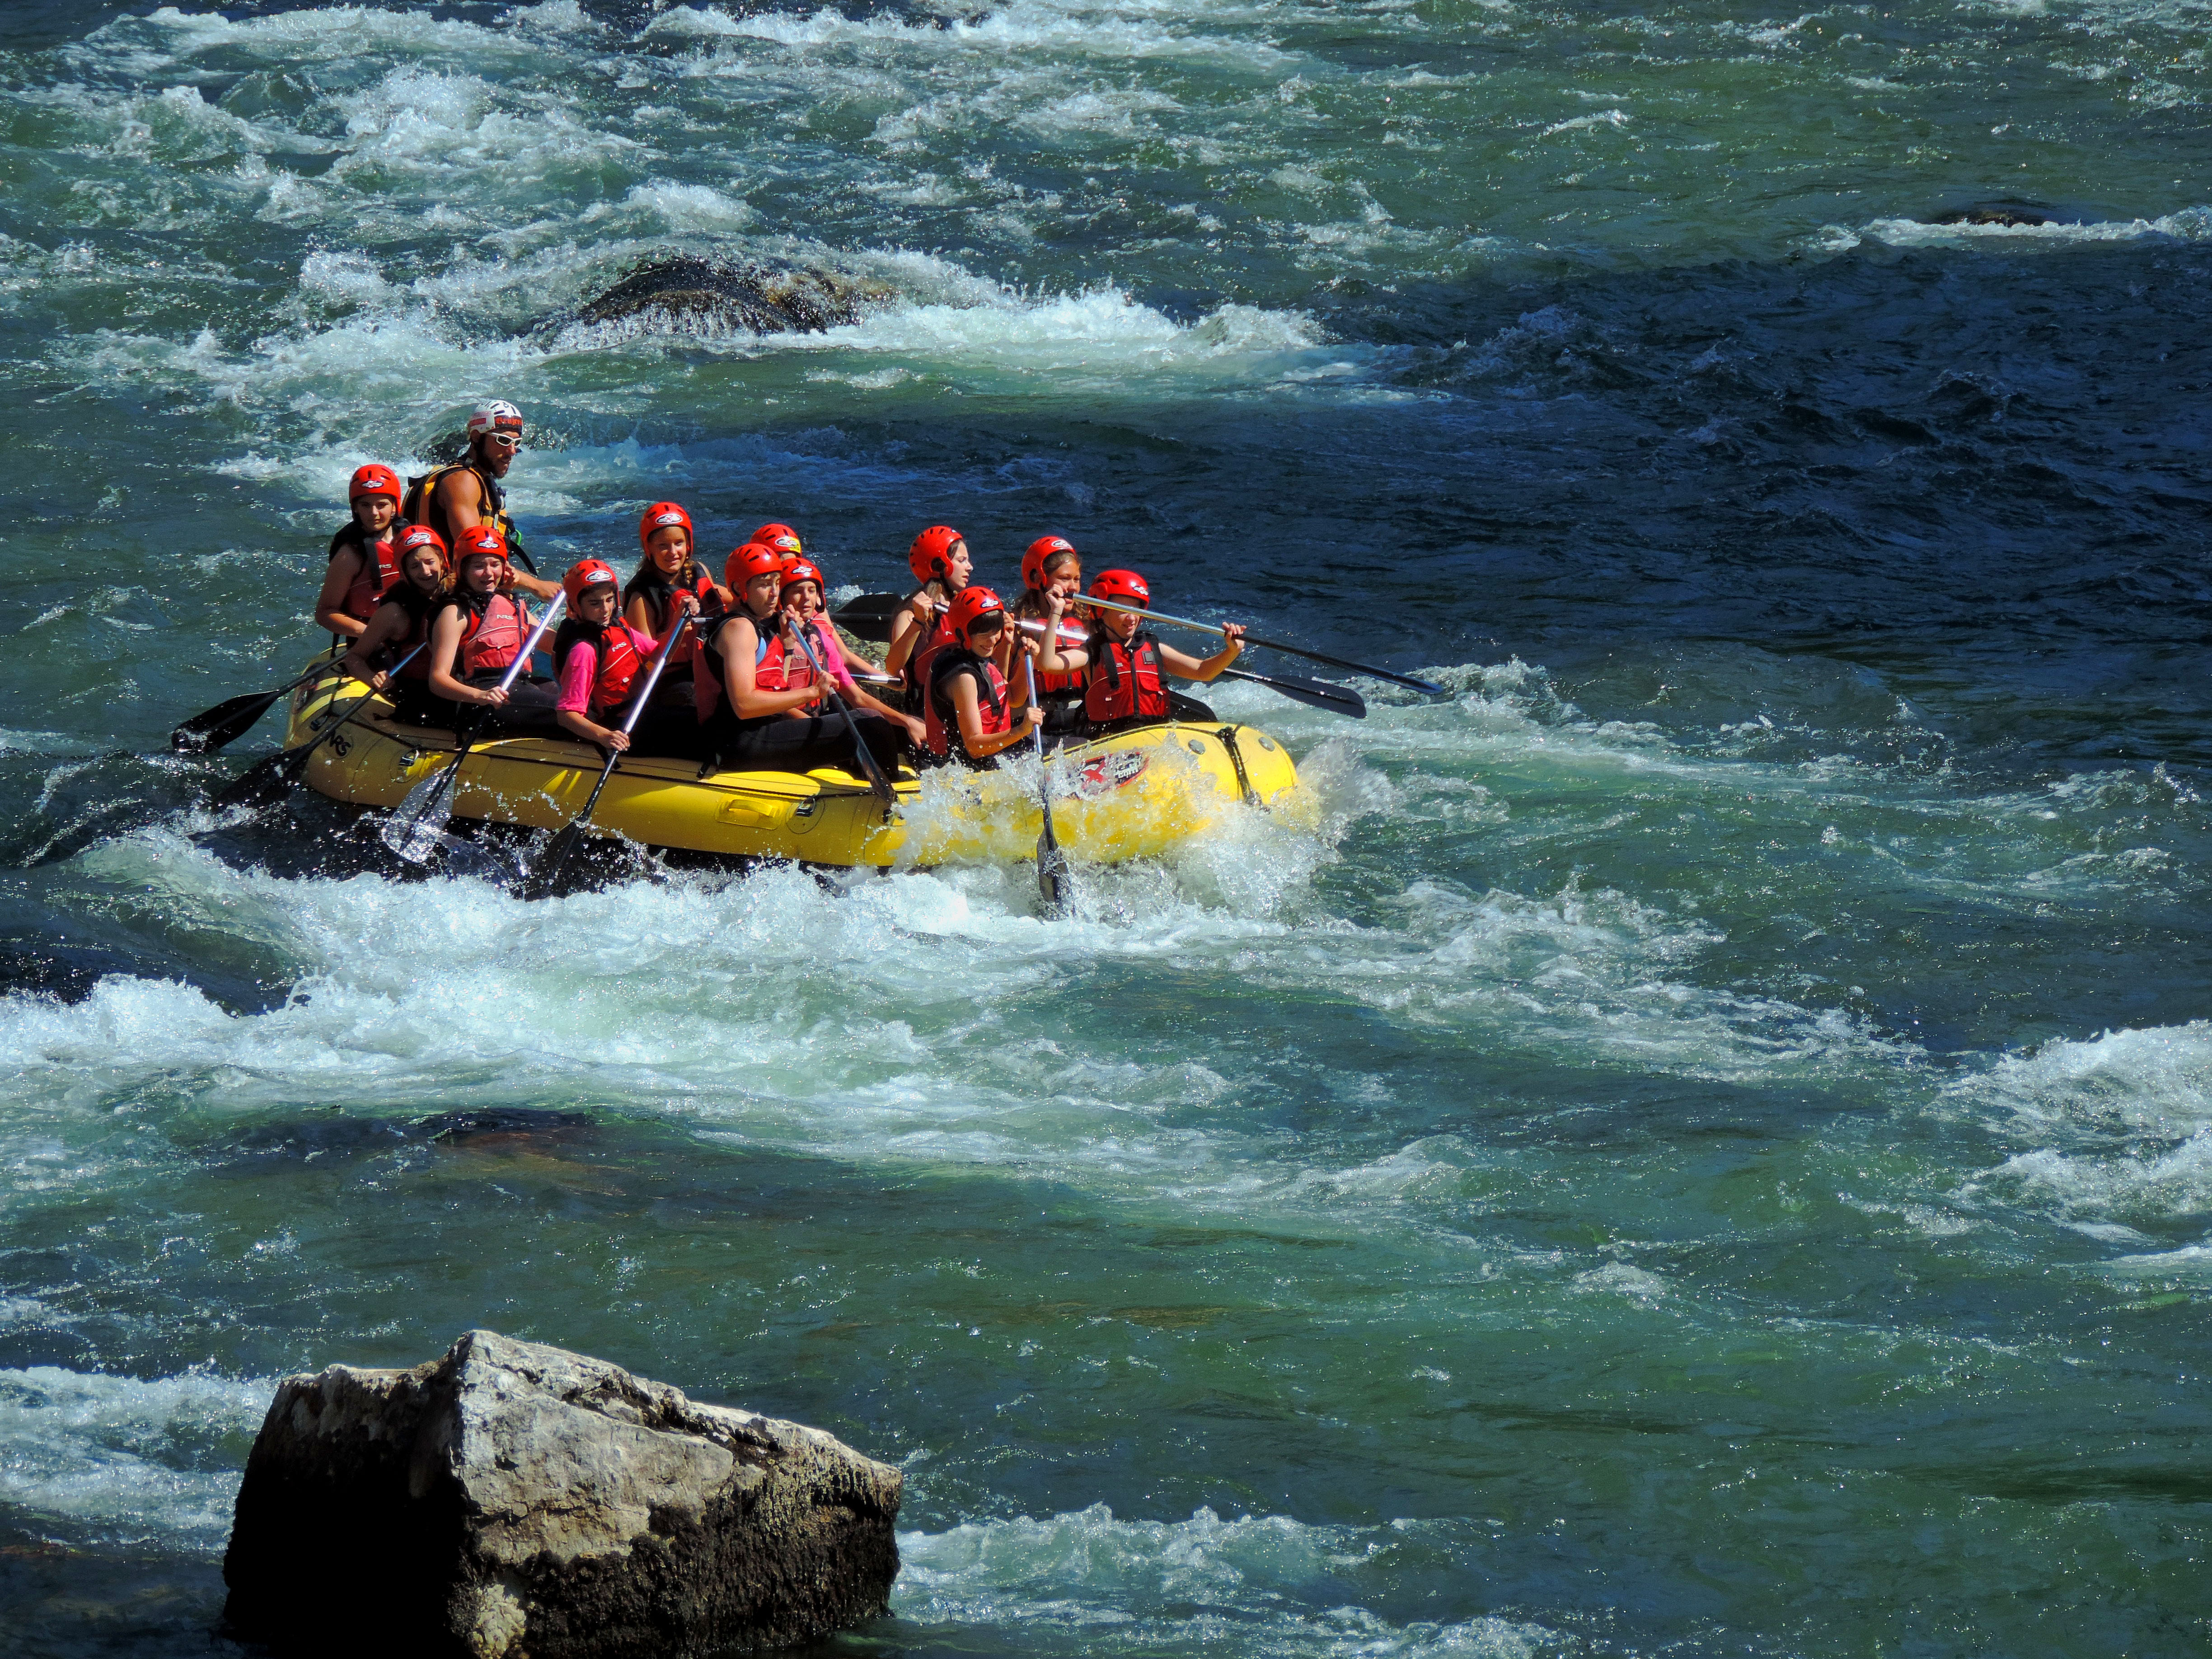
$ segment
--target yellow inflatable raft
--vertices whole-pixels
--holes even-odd
[[[654,848],[724,857],[787,859],[830,866],[907,866],[1029,859],[1042,828],[1033,770],[975,772],[948,766],[919,778],[902,771],[889,812],[860,777],[836,768],[795,773],[715,771],[676,758],[624,757],[596,807],[592,828]],[[1108,864],[1165,854],[1206,829],[1229,805],[1285,805],[1297,789],[1297,769],[1279,740],[1249,726],[1178,722],[1116,733],[1059,751],[1051,765],[1055,825],[1062,848],[1078,860]],[[460,769],[453,795],[456,817],[532,829],[560,829],[582,808],[605,760],[592,745],[538,737],[513,737],[480,743]],[[304,780],[325,797],[363,806],[390,808],[456,753],[453,732],[393,724],[391,704],[377,696],[315,750]],[[292,695],[287,748],[310,742],[368,692],[366,684],[341,675],[305,685]]]

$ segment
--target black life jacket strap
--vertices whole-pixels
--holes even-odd
[[[993,685],[984,658],[965,647],[948,646],[941,649],[931,670],[930,696],[944,713],[951,713],[949,693],[942,691],[942,683],[957,672],[973,672],[981,700],[988,703],[994,719],[1005,715],[1005,700]]]

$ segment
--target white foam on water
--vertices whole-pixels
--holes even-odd
[[[1963,224],[1939,225],[1899,218],[1876,219],[1856,229],[1838,225],[1824,226],[1813,240],[1820,252],[1844,252],[1870,238],[1897,247],[1997,246],[2011,251],[2136,240],[2152,237],[2192,242],[2212,237],[2212,207],[2193,206],[2172,213],[2134,220],[2029,225]]]
[[[1986,1073],[1954,1086],[1953,1097],[2010,1114],[2021,1133],[2057,1131],[2142,1132],[2166,1137],[2191,1135],[2212,1125],[2212,1022],[2198,1020],[2182,1026],[2106,1032],[2092,1040],[2055,1039],[2028,1054],[2002,1057]]]
[[[275,1388],[274,1379],[235,1379],[198,1370],[149,1380],[40,1366],[0,1370],[0,1499],[71,1537],[116,1543],[150,1542],[211,1554],[220,1552],[228,1532],[245,1446],[264,1418]]]
[[[147,830],[88,849],[75,866],[188,930],[208,927],[289,967],[295,989],[278,1007],[234,1015],[189,986],[116,977],[71,1007],[27,996],[0,1000],[0,1060],[15,1103],[0,1145],[34,1179],[49,1142],[82,1139],[67,1127],[147,1091],[192,1113],[263,1113],[305,1099],[375,1100],[387,1111],[586,1095],[752,1141],[866,1162],[995,1164],[1113,1190],[1223,1199],[1260,1190],[1300,1208],[1336,1205],[1346,1194],[1301,1188],[1315,1164],[1212,1109],[1245,1085],[1243,1066],[1128,1056],[1127,1033],[1068,1025],[1043,1052],[1027,1030],[1058,987],[1127,965],[1231,975],[1260,994],[1346,1002],[1433,1039],[1569,1053],[1586,1063],[1734,1081],[1911,1068],[1915,1054],[1846,1015],[1698,985],[1692,969],[1718,937],[1709,925],[1608,889],[1478,892],[1420,880],[1363,926],[1333,918],[1316,902],[1316,880],[1349,835],[1376,832],[1436,795],[1457,812],[1479,800],[1449,769],[1509,728],[1508,712],[1477,696],[1440,709],[1380,705],[1355,735],[1255,685],[1214,690],[1224,715],[1258,723],[1301,753],[1302,810],[1288,817],[1232,807],[1171,861],[1079,871],[1079,913],[1066,921],[1042,915],[1030,863],[856,878],[833,892],[798,872],[768,870],[743,880],[696,877],[528,905],[476,881],[295,880],[230,867],[171,830]],[[1515,714],[1524,744],[1548,729]],[[1386,781],[1371,757],[1413,769]],[[1610,754],[1598,730],[1576,740]]]
[[[1224,1519],[1207,1507],[1179,1522],[1121,1520],[1103,1504],[1043,1519],[1012,1518],[899,1535],[902,1569],[891,1596],[894,1616],[928,1626],[993,1626],[1081,1638],[1088,1652],[1152,1652],[1167,1644],[1216,1646],[1224,1651],[1295,1659],[1463,1656],[1469,1659],[1532,1659],[1565,1646],[1558,1634],[1536,1625],[1488,1617],[1455,1623],[1392,1624],[1349,1600],[1394,1547],[1419,1537],[1425,1523],[1402,1521],[1377,1527],[1314,1526],[1275,1515]]]
[[[1942,1107],[1989,1117],[1997,1132],[2028,1148],[1974,1176],[1960,1190],[1967,1201],[2019,1203],[2072,1222],[2148,1224],[2212,1214],[2212,1022],[2195,1021],[2184,1026],[2107,1032],[2093,1040],[2054,1039],[2030,1054],[2002,1057],[1987,1071],[1947,1090]]]
[[[1127,5],[1110,7],[1052,4],[1047,0],[1014,0],[971,18],[908,23],[892,15],[852,19],[826,7],[807,15],[776,11],[738,15],[714,8],[679,5],[662,13],[649,26],[648,33],[706,40],[759,40],[801,52],[832,47],[879,60],[1012,58],[1020,63],[1048,52],[1074,58],[1093,57],[1107,60],[1181,59],[1208,61],[1256,75],[1286,73],[1298,59],[1261,36],[1212,33],[1190,26],[1232,19],[1219,12]]]

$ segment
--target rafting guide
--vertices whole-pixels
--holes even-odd
[[[504,482],[524,440],[522,411],[512,403],[492,398],[473,409],[465,426],[467,447],[465,457],[411,481],[400,510],[410,522],[423,524],[438,532],[449,546],[457,545],[462,533],[482,524],[496,532],[519,569],[510,567],[504,580],[542,599],[560,592],[559,584],[540,579],[520,541],[507,508]]]

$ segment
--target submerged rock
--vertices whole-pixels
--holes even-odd
[[[2036,228],[2056,222],[2054,213],[2036,204],[2014,200],[2007,200],[1948,209],[1929,216],[1924,222],[1940,226],[1984,226],[2013,228]]]
[[[893,1531],[902,1477],[817,1429],[689,1401],[682,1392],[584,1356],[477,1329],[464,1335],[442,1358],[404,1371],[338,1367],[283,1380],[248,1460],[223,1568],[232,1632],[287,1652],[454,1655],[477,1659],[667,1659],[805,1642],[883,1613],[899,1564]]]
[[[578,308],[567,321],[592,325],[632,320],[656,323],[684,331],[753,333],[816,332],[858,321],[866,310],[895,298],[894,289],[822,269],[730,264],[687,255],[652,261]]]

